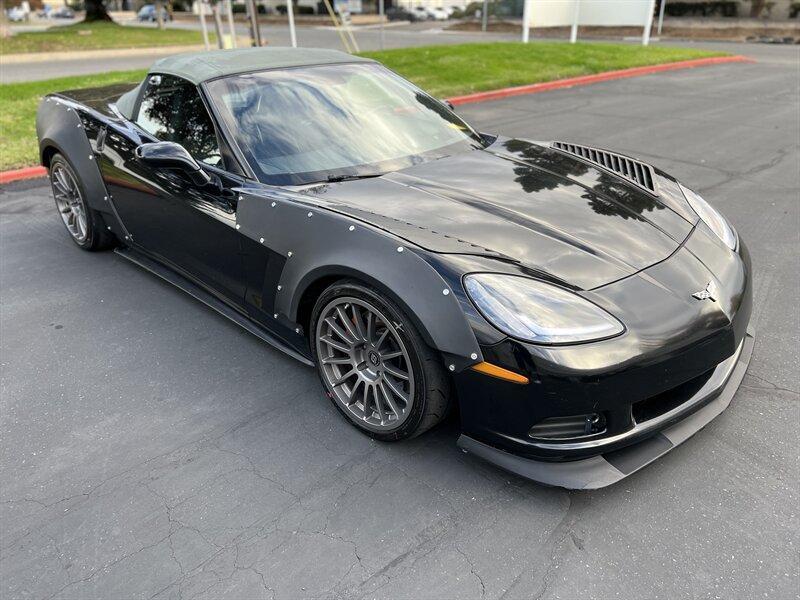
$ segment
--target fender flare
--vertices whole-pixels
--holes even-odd
[[[240,193],[237,209],[237,227],[240,233],[286,257],[278,282],[274,305],[277,318],[303,335],[296,322],[301,298],[310,285],[321,277],[329,275],[350,275],[374,284],[387,293],[403,307],[432,346],[446,355],[448,364],[459,370],[481,361],[480,347],[459,302],[457,296],[442,276],[424,257],[424,251],[404,240],[357,219],[307,201],[301,195],[277,190],[267,197],[257,191],[242,189]]]
[[[96,154],[86,134],[86,127],[89,119],[81,114],[80,105],[54,96],[48,96],[41,102],[37,111],[36,128],[39,141],[39,155],[41,163],[44,164],[44,154],[47,148],[52,147],[65,156],[78,174],[87,196],[86,200],[91,208],[106,213],[113,213],[106,188],[97,161]]]

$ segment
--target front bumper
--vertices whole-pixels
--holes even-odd
[[[473,454],[503,469],[544,484],[572,489],[597,489],[613,484],[647,465],[683,442],[705,426],[727,408],[740,384],[748,367],[754,344],[754,330],[749,328],[736,353],[718,365],[704,386],[684,403],[655,420],[647,422],[618,436],[617,440],[597,440],[594,449],[626,444],[619,449],[573,461],[551,462],[525,458],[486,444],[464,434],[459,437],[458,444],[464,452]]]

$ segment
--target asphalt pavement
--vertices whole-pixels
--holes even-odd
[[[112,253],[89,254],[72,246],[42,182],[14,183],[0,192],[0,594],[4,598],[598,598],[796,598],[800,595],[798,513],[800,463],[798,374],[800,205],[798,71],[795,48],[765,48],[757,64],[733,64],[666,73],[462,107],[458,111],[483,130],[539,140],[557,139],[596,144],[639,156],[672,173],[724,210],[752,251],[754,265],[756,345],[749,371],[727,411],[682,446],[615,486],[590,493],[543,487],[507,474],[461,453],[455,446],[459,425],[453,420],[409,443],[375,443],[348,426],[323,396],[314,371],[297,364],[186,295]]]

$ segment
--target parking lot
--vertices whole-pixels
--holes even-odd
[[[191,298],[112,253],[92,254],[79,251],[67,237],[43,180],[7,185],[0,193],[0,534],[0,595],[4,598],[563,598],[798,598],[800,462],[798,376],[800,202],[798,56],[796,47],[751,47],[758,62],[691,69],[460,107],[459,112],[482,130],[531,139],[587,142],[644,158],[681,179],[726,212],[751,250],[755,269],[754,310],[756,345],[749,371],[728,410],[694,438],[620,484],[595,492],[568,492],[518,479],[461,453],[455,446],[459,424],[453,420],[408,444],[376,444],[350,427],[323,396],[315,372],[291,360]]]

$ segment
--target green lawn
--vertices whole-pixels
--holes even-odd
[[[35,127],[35,117],[40,98],[49,93],[64,90],[126,82],[138,82],[143,78],[145,71],[125,71],[86,76],[69,77],[35,82],[19,83],[0,85],[0,104],[3,108],[0,112],[0,171],[38,164],[37,141]]]
[[[160,30],[156,28],[124,26],[109,22],[96,22],[91,24],[79,23],[63,26],[54,26],[45,31],[21,33],[3,39],[0,45],[0,54],[67,51],[102,49],[152,47],[157,46],[188,45],[203,44],[202,33],[195,31],[176,29],[168,29]]]
[[[679,48],[598,43],[582,43],[576,44],[535,42],[530,44],[514,43],[491,43],[420,47],[361,53],[377,60],[415,83],[435,97],[446,97],[596,73],[612,70],[726,54]]]
[[[632,45],[541,43],[526,45],[510,43],[426,47],[363,53],[382,62],[437,97],[445,97],[509,86],[519,85],[636,66],[668,62],[723,54],[673,48],[652,47],[644,48]],[[38,82],[0,85],[0,170],[37,164],[35,121],[36,108],[43,95],[55,91],[123,82],[138,82],[143,76],[145,71],[129,71],[56,79]]]

